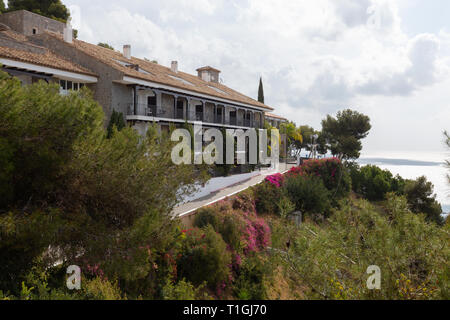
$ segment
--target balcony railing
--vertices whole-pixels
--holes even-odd
[[[129,104],[128,107],[128,115],[136,115],[154,117],[163,117],[166,113],[165,111],[160,108],[159,109],[161,110],[158,110],[158,106],[154,105],[142,104],[137,104],[135,109],[135,104]]]
[[[135,105],[131,103],[132,104],[128,104],[128,116],[138,116],[157,117],[171,119],[181,120],[185,120],[186,118],[185,110],[177,109],[175,113],[175,117],[173,117],[173,109],[171,109],[169,113],[168,107],[163,107],[154,105],[142,104],[137,104],[135,109]],[[258,124],[257,121],[252,121],[248,119],[239,119],[236,117],[229,117],[228,121],[224,120],[224,115],[217,115],[215,119],[211,117],[210,122],[217,124],[258,128]],[[191,116],[186,120],[193,121],[202,121],[209,122],[204,119],[204,112],[196,112],[195,116]]]
[[[196,115],[195,118],[196,116],[196,121],[203,121],[203,113],[197,112],[196,111]]]
[[[216,120],[215,118],[215,123],[217,124],[221,124],[223,123],[223,119],[222,115],[217,115]]]

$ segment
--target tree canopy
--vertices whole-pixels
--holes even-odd
[[[8,7],[7,11],[26,10],[57,20],[64,22],[66,22],[70,15],[70,13],[66,6],[59,0],[8,0]]]
[[[359,158],[362,147],[361,140],[366,138],[371,128],[370,118],[367,116],[352,110],[348,109],[343,111],[338,112],[336,118],[328,115],[326,119],[322,121],[322,132],[328,144],[328,148],[333,154],[341,159],[355,159]]]
[[[129,281],[144,278],[150,273],[153,263],[147,253],[147,246],[152,246],[152,250],[164,250],[165,242],[173,227],[170,213],[181,197],[193,191],[195,182],[204,183],[205,175],[187,166],[177,166],[172,162],[171,153],[173,142],[166,136],[160,137],[155,127],[150,127],[146,137],[141,137],[134,129],[127,127],[118,132],[115,125],[110,140],[104,127],[104,113],[87,88],[64,96],[60,95],[58,85],[52,85],[42,82],[23,87],[18,79],[9,77],[6,73],[0,72],[0,262],[0,282],[2,290],[15,291],[37,259],[47,266],[52,266],[57,261],[72,262],[85,268],[89,265],[100,264],[109,275]]]
[[[98,42],[98,46],[112,50],[114,50],[114,48],[110,45],[108,43],[104,43],[100,42],[99,44]]]
[[[441,215],[443,211],[441,206],[436,199],[436,195],[434,193],[434,187],[432,183],[428,181],[424,175],[416,180],[408,180],[405,185],[404,192],[409,204],[411,211],[415,213],[424,213],[429,221],[433,221],[439,224],[443,224],[443,219]]]
[[[282,123],[280,127],[280,133],[286,135],[288,152],[290,154],[299,152],[299,148],[298,148],[303,142],[303,138],[301,130],[299,127],[296,127],[296,124],[292,122],[288,122],[286,123]]]
[[[5,10],[5,4],[3,0],[0,0],[0,13],[3,13]]]

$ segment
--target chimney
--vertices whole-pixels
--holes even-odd
[[[171,64],[171,68],[172,72],[177,73],[178,73],[178,61],[172,61]]]
[[[73,41],[73,29],[71,23],[71,19],[69,16],[69,20],[68,18],[66,25],[64,29],[64,41],[68,43],[72,43]]]
[[[127,59],[131,59],[131,45],[124,45],[123,48],[123,56]]]
[[[198,75],[199,78],[207,82],[210,82],[219,83],[219,75],[221,71],[217,69],[213,68],[209,66],[205,66],[207,67],[204,67],[197,69]]]

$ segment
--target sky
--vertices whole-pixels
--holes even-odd
[[[450,130],[450,0],[185,0],[62,0],[72,11],[74,25],[79,31],[79,39],[93,43],[107,42],[119,51],[124,44],[131,44],[133,56],[159,61],[162,65],[169,66],[172,60],[177,60],[182,71],[194,74],[198,67],[209,65],[219,69],[224,84],[256,99],[258,90],[259,76],[263,78],[266,104],[275,108],[277,113],[300,125],[308,124],[319,130],[321,121],[328,114],[335,115],[340,110],[350,108],[366,114],[371,118],[372,128],[369,137],[364,140],[363,156],[400,157],[436,161],[441,161],[450,156],[444,145],[443,130]]]

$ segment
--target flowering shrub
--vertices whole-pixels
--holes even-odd
[[[244,212],[256,212],[256,205],[255,198],[253,190],[249,189],[242,192],[235,196],[231,199],[232,208],[235,210],[240,210]]]
[[[197,215],[194,225],[200,228],[210,224],[215,230],[221,234],[223,239],[228,245],[230,250],[247,255],[252,252],[264,250],[270,243],[271,230],[263,218],[258,218],[254,206],[252,211],[244,211],[233,209],[231,204],[242,201],[242,198],[238,196],[226,202],[220,202],[214,205],[200,210]]]
[[[304,176],[314,176],[320,178],[323,182],[324,186],[338,199],[342,198],[348,194],[351,188],[351,179],[348,173],[338,158],[325,158],[327,159],[313,160],[309,160],[300,166],[292,168],[287,174],[287,177]]]
[[[273,185],[277,188],[281,188],[283,184],[284,180],[284,176],[280,173],[276,173],[278,174],[271,175],[266,177],[265,180],[267,182]]]

